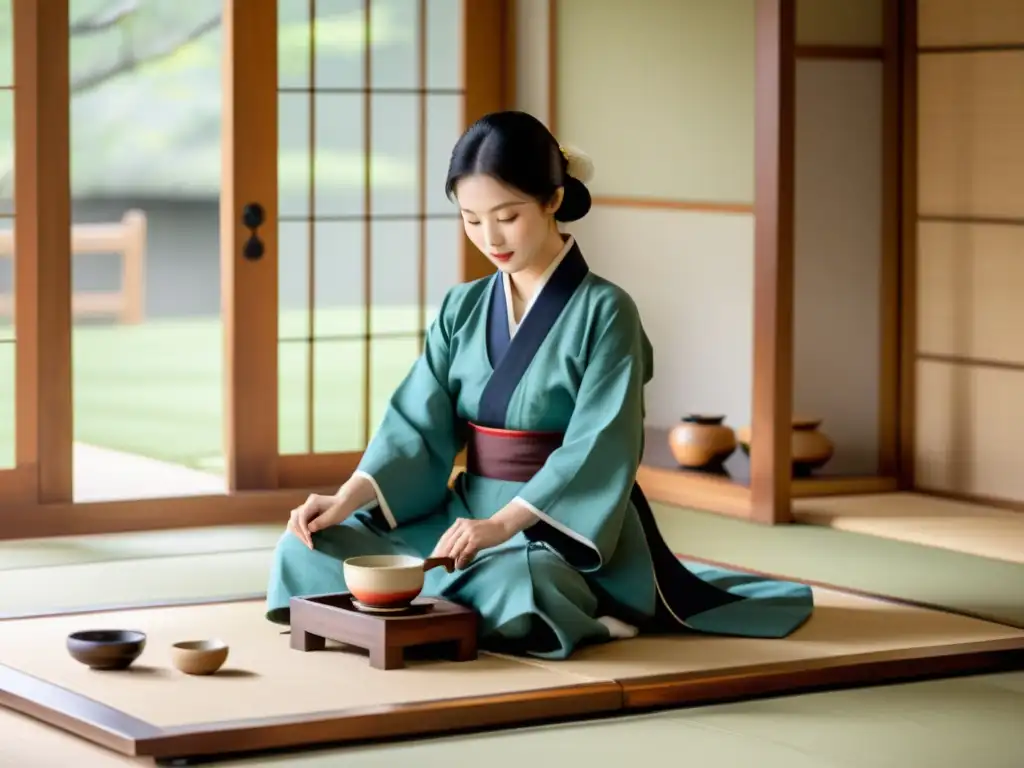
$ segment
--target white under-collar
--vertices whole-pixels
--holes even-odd
[[[572,235],[568,235],[562,249],[549,265],[539,279],[536,290],[524,309],[522,317],[518,324],[515,320],[512,297],[512,287],[509,274],[505,273],[501,274],[505,296],[509,334],[510,338],[514,336],[519,326],[530,310],[543,290],[552,274],[558,267],[574,244],[574,239]]]

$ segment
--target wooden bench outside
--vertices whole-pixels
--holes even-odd
[[[134,209],[126,212],[119,223],[73,224],[71,234],[71,255],[116,253],[121,257],[121,290],[106,292],[77,292],[72,295],[72,316],[115,316],[124,324],[137,324],[144,320],[144,272],[146,253],[147,218],[144,212]],[[15,254],[14,230],[0,230],[0,258],[10,258]],[[0,294],[0,316],[12,316],[14,307],[14,296]]]

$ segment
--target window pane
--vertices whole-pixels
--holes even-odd
[[[0,469],[7,469],[15,466],[15,417],[16,413],[15,400],[15,342],[11,339],[0,339]]]
[[[371,182],[373,215],[415,215],[419,210],[419,139],[420,127],[419,96],[407,94],[375,94],[371,97],[372,117],[372,136],[370,147],[373,161]]]
[[[13,43],[12,5],[11,0],[0,0],[0,86],[9,86],[13,84]]]
[[[76,486],[75,499],[186,495],[223,489],[223,329],[221,321],[219,230],[222,35],[219,4],[150,0],[125,19],[103,30],[80,34],[75,30],[103,9],[91,0],[70,0],[73,361],[75,459],[80,465],[93,460],[109,474],[90,476],[88,489]],[[145,484],[127,482],[145,472]],[[127,57],[148,63],[132,67]]]
[[[461,244],[464,238],[464,230],[461,219],[431,219],[427,221],[427,247],[426,320],[427,328],[434,318],[447,291],[461,279]]]
[[[14,283],[15,257],[14,251],[13,230],[14,223],[13,218],[0,218],[0,343],[6,340],[13,340],[15,336],[14,320],[13,316],[15,287]]]
[[[471,0],[430,0],[426,3],[427,9],[427,26],[428,48],[426,81],[428,89],[462,89],[460,61],[462,46],[461,38],[462,4]]]
[[[13,90],[6,86],[0,89],[0,215],[9,215],[14,212],[14,109]],[[11,43],[0,38],[0,55],[5,44],[10,48]]]
[[[310,344],[304,341],[282,341],[278,348],[279,424],[279,450],[281,454],[302,454],[311,452],[309,423],[310,403],[308,393],[310,377],[309,372],[309,354]]]
[[[385,412],[388,402],[394,391],[406,376],[420,353],[419,337],[415,335],[409,337],[389,338],[374,338],[371,343],[370,357],[371,361],[371,410],[370,427],[371,435],[376,431]]]
[[[355,94],[316,93],[314,97],[315,117],[315,198],[313,212],[315,216],[363,215],[365,206],[363,201],[365,170],[363,116],[363,96]]]
[[[419,54],[419,0],[372,0],[371,11],[372,44],[371,53],[371,88],[418,88]]]
[[[364,340],[315,340],[311,342],[281,342],[279,346],[279,445],[281,454],[296,454],[359,451],[363,449],[364,414]],[[315,421],[310,424],[311,409]]]
[[[361,340],[318,340],[313,342],[314,368],[314,451],[318,453],[329,452],[351,452],[360,451],[365,447],[364,436],[364,416],[365,342]]]
[[[13,322],[14,270],[13,219],[0,219],[0,469],[15,467],[15,422],[16,414],[15,389],[15,330]],[[10,214],[13,210],[13,93],[9,88],[13,83],[12,57],[13,53],[13,36],[11,10],[11,0],[0,0],[0,87],[5,88],[0,93],[0,214]]]
[[[427,212],[433,214],[438,213],[453,214],[457,213],[457,207],[445,196],[445,184],[451,152],[462,131],[460,127],[461,121],[462,97],[457,95],[431,94],[427,96]]]
[[[307,339],[311,334],[311,309],[308,294],[310,252],[309,221],[281,221],[278,226],[279,247],[278,276],[279,310],[278,335],[281,340]]]
[[[306,93],[278,93],[278,193],[279,217],[307,218],[311,211],[310,181],[312,160],[310,144],[311,96]]]
[[[364,335],[366,331],[364,285],[364,221],[317,221],[314,226],[315,302],[314,334],[317,338]]]
[[[316,28],[315,35],[316,57],[315,88],[358,88],[364,85],[365,13],[363,0],[316,0]]]
[[[310,83],[310,58],[311,30],[309,14],[310,3],[302,0],[278,0],[278,85],[282,88],[308,88]]]
[[[414,334],[420,330],[420,224],[419,220],[403,221],[385,221],[374,221],[372,228],[372,303],[373,309],[371,335]]]
[[[314,250],[310,250],[310,221],[286,221],[279,223],[279,338],[283,340],[314,337],[363,335],[365,331],[363,268],[363,221],[312,221]],[[314,266],[314,307],[310,307],[309,286],[311,262]]]

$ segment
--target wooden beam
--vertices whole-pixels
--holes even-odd
[[[754,305],[753,390],[751,458],[751,519],[763,523],[791,522],[791,430],[793,376],[795,97],[795,0],[758,0],[756,11],[755,200]]]
[[[71,343],[71,221],[69,151],[69,85],[68,0],[13,0],[12,11],[14,51],[15,217],[15,320],[17,332],[16,357],[16,463],[21,467],[35,467],[39,502],[70,502],[73,492],[72,442],[73,434]]]
[[[897,478],[899,471],[900,289],[900,231],[901,209],[900,196],[901,158],[901,2],[890,2],[885,5],[883,21],[884,42],[882,112],[882,166],[881,217],[882,225],[880,293],[881,315],[880,319],[879,402],[878,420],[879,438],[878,474],[887,478]]]
[[[334,493],[338,485],[302,489],[247,492],[229,494],[112,501],[80,502],[40,505],[11,505],[12,515],[0,529],[0,540],[42,538],[205,527],[264,524],[279,525],[284,532],[290,510],[305,501],[310,493]]]
[[[899,452],[898,476],[901,491],[915,488],[915,451],[917,314],[917,243],[918,209],[917,180],[918,170],[917,147],[918,130],[917,117],[918,38],[917,29],[918,0],[900,0],[901,14],[900,49],[901,97],[900,242],[900,311]]]
[[[223,86],[221,232],[222,305],[226,339],[224,373],[226,475],[229,490],[276,489],[278,480],[278,196],[277,179],[278,145],[277,0],[224,0],[223,35]],[[256,232],[263,245],[263,255],[257,259],[245,258],[245,247],[253,233],[242,222],[247,204],[256,202],[263,208],[264,222]]]

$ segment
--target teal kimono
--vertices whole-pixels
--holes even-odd
[[[346,590],[340,561],[355,555],[399,553],[428,557],[443,534],[457,517],[489,518],[516,497],[530,506],[540,521],[502,545],[484,551],[464,570],[431,569],[423,592],[473,607],[479,615],[481,646],[549,658],[566,658],[580,645],[644,632],[691,631],[750,637],[784,637],[801,625],[814,609],[808,586],[680,562],[662,539],[649,506],[635,480],[643,450],[644,386],[652,377],[652,350],[634,303],[625,291],[592,273],[571,237],[517,329],[510,328],[506,280],[500,273],[450,289],[428,333],[424,351],[396,392],[357,469],[378,489],[378,502],[331,529],[313,534],[313,551],[287,532],[276,547],[267,595],[267,619],[287,624],[290,597]],[[453,460],[466,443],[470,424],[505,430],[562,433],[561,444],[528,480],[512,481],[463,472],[449,489]]]

